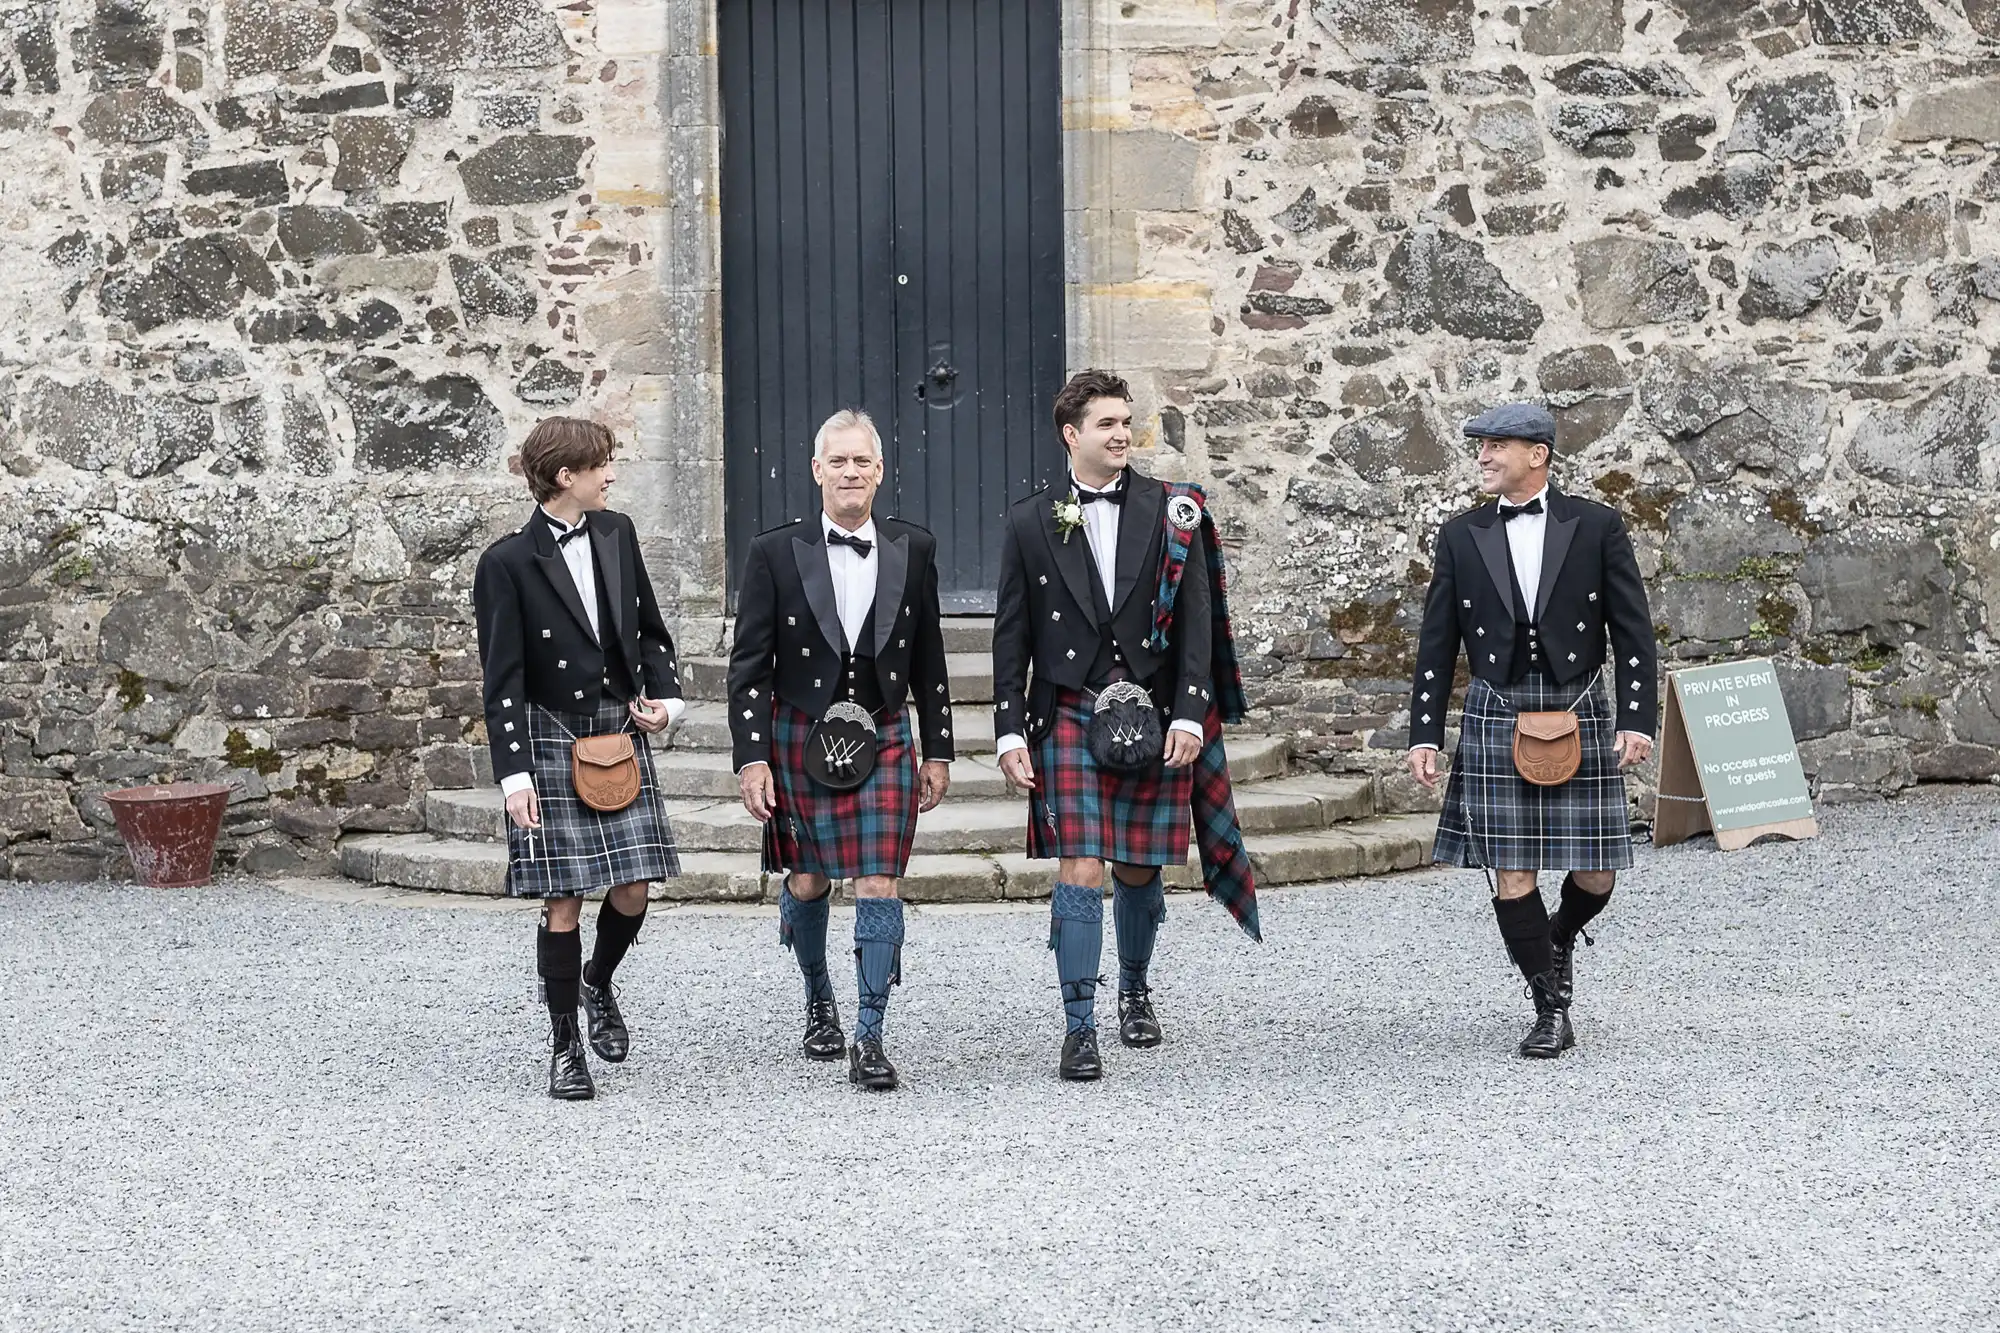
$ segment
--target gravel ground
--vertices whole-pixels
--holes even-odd
[[[1578,1050],[1553,1065],[1513,1057],[1526,1018],[1476,876],[1438,871],[1269,894],[1261,949],[1198,898],[1174,897],[1155,970],[1168,1045],[1149,1053],[1109,1046],[1103,1084],[1067,1087],[1053,1076],[1060,1028],[1043,910],[1003,907],[916,911],[888,1030],[905,1090],[871,1097],[797,1056],[798,986],[769,911],[659,909],[621,975],[637,1051],[624,1067],[600,1067],[600,1100],[564,1106],[542,1096],[543,1017],[532,1000],[532,910],[313,884],[150,892],[129,887],[0,885],[0,1329],[1090,1329],[1334,1327],[1438,1329],[1989,1329],[2000,1324],[2000,1122],[1993,1027],[2000,851],[1991,790],[1929,790],[1889,805],[1829,810],[1822,839],[1722,856],[1704,844],[1641,854],[1579,965]]]

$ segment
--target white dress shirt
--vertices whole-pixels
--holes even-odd
[[[1537,622],[1536,604],[1542,567],[1547,518],[1547,485],[1522,505],[1541,504],[1542,512],[1505,517],[1505,510],[1518,507],[1503,499],[1498,502],[1502,512],[1498,520],[1503,526],[1508,543],[1511,562],[1526,605],[1522,608],[1529,623]]]
[[[1119,525],[1123,507],[1120,503],[1095,501],[1082,504],[1083,526],[1104,593],[1107,606],[1114,604]],[[1105,495],[1118,491],[1127,479],[1121,477],[1110,486],[1099,489],[1086,486],[1072,476],[1071,484],[1078,496]]]
[[[599,602],[591,537],[584,535],[560,544],[558,548],[585,610],[593,639],[601,645],[602,639],[598,618]],[[519,790],[533,790],[533,778],[529,772],[511,774],[500,782],[504,800]],[[539,514],[559,537],[587,521],[587,515],[576,525],[568,524],[541,507]],[[670,727],[686,709],[685,701],[676,697],[665,701]]]
[[[866,557],[852,547],[827,541],[827,556],[839,617],[847,644],[834,646],[852,652],[857,649],[868,626],[868,614],[875,599],[879,558],[879,541],[872,517],[850,532],[822,513],[823,535],[829,538],[836,533],[870,542],[873,548]]]
[[[1540,502],[1543,511],[1509,518],[1499,514],[1495,520],[1502,525],[1507,539],[1511,563],[1525,603],[1523,610],[1529,623],[1535,623],[1545,545],[1545,539],[1548,516],[1548,487],[1545,483],[1541,491],[1518,506],[1502,497],[1497,503],[1503,511]],[[1412,749],[1441,749],[1435,744],[1413,744]]]
[[[590,536],[584,535],[560,544],[558,548],[584,607],[593,639],[602,643],[598,620],[599,612],[593,550]],[[587,515],[576,525],[567,524],[543,508],[539,512],[559,538],[587,522]]]
[[[1117,549],[1123,504],[1095,501],[1081,504],[1084,531],[1108,606],[1115,606]],[[1121,476],[1106,488],[1086,487],[1071,474],[1071,487],[1079,496],[1111,493],[1128,484],[1130,476]],[[998,738],[996,745],[996,758],[1016,749],[1026,749],[1027,743],[1024,734],[1010,732]],[[1174,720],[1168,729],[1182,731],[1200,740],[1205,738],[1202,724],[1187,720]]]

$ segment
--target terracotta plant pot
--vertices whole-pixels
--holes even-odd
[[[137,881],[149,887],[175,888],[204,885],[211,881],[213,855],[230,789],[215,783],[180,782],[106,792],[118,832],[127,847]]]

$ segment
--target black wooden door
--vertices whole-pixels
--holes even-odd
[[[723,123],[721,186],[726,522],[732,591],[747,539],[768,526],[819,511],[810,469],[813,431],[840,406],[864,407],[881,429],[890,474],[876,510],[927,525],[940,539],[941,582],[946,611],[992,610],[1002,516],[1010,503],[1046,483],[1062,464],[1047,412],[1064,372],[1059,0],[720,0],[718,33]]]

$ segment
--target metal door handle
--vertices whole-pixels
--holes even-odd
[[[930,379],[940,388],[946,387],[955,379],[958,372],[942,359],[929,372]]]

